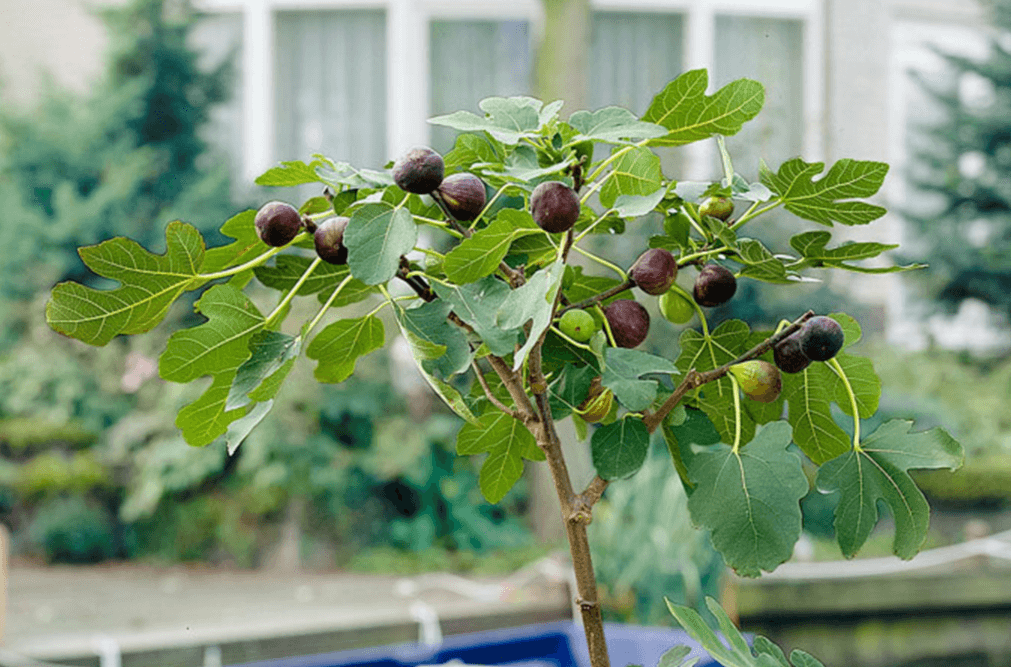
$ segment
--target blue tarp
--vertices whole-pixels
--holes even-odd
[[[415,667],[419,665],[440,665],[453,661],[479,665],[509,665],[513,667],[591,667],[582,628],[570,622],[555,622],[490,631],[449,636],[438,646],[407,644],[345,651],[244,664],[235,667]],[[605,630],[612,667],[625,667],[629,664],[655,667],[663,653],[680,643],[693,648],[691,656],[699,658],[698,666],[717,665],[693,640],[680,630],[605,623]]]

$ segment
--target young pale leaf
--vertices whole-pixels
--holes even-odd
[[[324,163],[320,160],[315,160],[309,164],[299,161],[291,161],[281,162],[279,166],[272,167],[255,179],[256,185],[272,187],[290,187],[317,182],[322,182],[315,169]]]
[[[496,410],[482,416],[474,423],[465,424],[460,430],[457,437],[457,454],[470,455],[485,452],[490,453],[482,466],[479,477],[479,486],[485,498],[492,503],[498,503],[520,478],[523,470],[523,459],[540,461],[545,460],[545,455],[538,447],[533,436],[521,422],[506,414]]]
[[[500,356],[506,356],[514,351],[518,333],[517,329],[500,329],[496,323],[497,312],[512,290],[506,283],[492,276],[488,276],[482,280],[464,285],[449,285],[442,283],[434,283],[433,287],[438,297],[452,304],[453,312],[463,321],[472,327],[493,354]]]
[[[629,410],[638,412],[646,409],[652,404],[656,397],[658,386],[655,380],[639,380],[642,375],[650,373],[672,374],[680,374],[676,366],[667,359],[636,350],[617,347],[608,347],[605,351],[605,365],[602,381],[603,386],[613,391],[616,398]]]
[[[751,442],[737,451],[723,444],[698,453],[686,462],[690,478],[697,485],[687,501],[693,524],[711,531],[714,546],[720,551],[728,565],[741,576],[758,577],[762,570],[771,571],[790,557],[801,530],[801,513],[799,501],[810,489],[802,469],[800,457],[786,450],[791,441],[790,426],[784,422],[774,422],[760,428]]]
[[[793,667],[824,667],[823,663],[804,651],[799,649],[794,649],[789,656]]]
[[[711,657],[725,667],[754,667],[752,656],[746,645],[743,652],[738,648],[739,644],[733,641],[729,649],[706,623],[698,612],[691,608],[672,604],[669,599],[664,598],[670,612],[685,631],[709,653]],[[719,620],[727,614],[710,597],[705,600],[709,608]],[[730,624],[733,635],[740,636],[738,631]],[[720,623],[722,629],[724,623]]]
[[[327,326],[307,345],[306,356],[319,362],[313,374],[319,382],[337,383],[342,382],[353,374],[358,358],[383,347],[385,339],[385,331],[382,321],[372,315],[359,318],[341,320]]]
[[[519,370],[533,347],[550,324],[555,299],[561,285],[565,264],[563,260],[558,260],[551,265],[537,272],[522,286],[512,291],[504,301],[497,314],[497,324],[504,329],[518,329],[528,322],[533,322],[522,347],[515,353],[513,370]]]
[[[855,266],[846,262],[863,260],[876,257],[882,253],[900,247],[896,244],[884,244],[872,242],[848,242],[831,249],[826,247],[831,238],[831,233],[824,231],[811,231],[796,235],[790,239],[791,246],[801,255],[802,259],[790,267],[797,269],[806,267],[823,268],[837,268],[859,272],[878,273],[912,270],[926,268],[926,264],[911,264],[903,266],[879,267],[865,267]]]
[[[626,416],[620,420],[601,427],[594,432],[591,438],[592,461],[597,472],[604,480],[614,480],[631,476],[642,467],[648,452],[650,435],[648,430],[639,417]]]
[[[443,268],[448,279],[459,284],[469,283],[494,273],[507,254],[513,241],[523,236],[542,233],[528,212],[505,208],[490,225],[477,231],[469,238],[463,241],[446,255]]]
[[[457,136],[454,148],[444,156],[445,169],[450,173],[461,170],[469,170],[474,163],[482,163],[494,165],[500,164],[494,149],[482,135],[462,133]]]
[[[616,198],[613,205],[615,212],[620,216],[624,218],[635,218],[643,216],[653,211],[656,207],[663,199],[668,192],[662,188],[649,195],[642,196],[638,195],[621,195]]]
[[[623,154],[612,164],[612,169],[600,191],[600,201],[605,207],[612,208],[620,195],[635,195],[642,196],[651,195],[661,188],[663,176],[659,157],[648,148],[637,145]]]
[[[761,242],[751,239],[741,239],[738,244],[737,252],[739,261],[745,265],[739,275],[766,282],[776,284],[788,284],[796,281],[796,274],[793,270],[788,272],[783,261],[775,257]]]
[[[623,140],[654,138],[667,135],[667,128],[641,121],[628,109],[611,106],[593,112],[585,111],[578,111],[572,114],[568,123],[581,134],[569,142],[571,143],[587,140],[598,142],[619,143]]]
[[[882,425],[856,448],[823,464],[819,471],[816,482],[820,491],[840,494],[834,522],[837,540],[844,556],[853,557],[864,543],[878,520],[877,502],[884,501],[891,508],[895,523],[894,554],[908,560],[916,555],[926,538],[929,520],[929,506],[907,471],[911,469],[930,469],[947,468],[954,470],[961,466],[963,458],[962,447],[942,429],[936,428],[924,432],[910,433],[912,421],[892,420]]]
[[[660,657],[657,667],[690,667],[697,663],[699,659],[697,656],[686,660],[692,652],[691,647],[684,645],[679,645],[667,651]]]
[[[171,222],[166,229],[167,249],[165,255],[154,255],[135,242],[125,238],[116,238],[97,245],[80,248],[79,253],[86,266],[99,275],[119,282],[121,286],[112,290],[97,290],[72,282],[59,283],[54,289],[46,308],[47,323],[58,332],[94,346],[104,346],[118,334],[135,334],[148,331],[162,321],[169,307],[182,292],[194,289],[207,282],[198,275],[204,256],[204,242],[200,234],[193,226],[179,222]]]
[[[197,309],[209,319],[206,323],[174,333],[169,339],[166,349],[159,358],[159,373],[165,380],[183,383],[208,375],[213,376],[212,384],[201,397],[184,408],[177,416],[176,425],[182,429],[184,438],[192,445],[201,446],[208,444],[224,434],[229,424],[245,414],[245,408],[226,410],[226,403],[239,367],[251,356],[250,339],[263,329],[264,318],[244,294],[232,285],[215,285],[206,292],[196,304]]]
[[[376,285],[387,282],[395,276],[399,267],[400,257],[412,250],[417,241],[417,227],[409,211],[403,208],[392,208],[385,204],[365,204],[352,214],[346,228],[343,239],[348,251],[348,266],[353,276],[368,285]]]
[[[233,455],[244,440],[252,431],[269,413],[272,408],[273,400],[268,400],[263,402],[256,403],[247,414],[229,425],[224,436],[227,450],[229,455]]]
[[[297,357],[301,348],[301,339],[277,332],[262,330],[252,336],[249,344],[251,356],[239,366],[227,399],[225,409],[230,410],[248,405],[252,402],[248,395],[258,388],[269,377],[279,370],[286,364]]]
[[[650,146],[678,146],[709,138],[715,134],[730,135],[736,134],[745,122],[755,117],[764,105],[764,88],[760,83],[746,79],[736,80],[726,85],[711,96],[706,96],[705,92],[708,86],[708,74],[705,69],[685,72],[667,85],[653,100],[642,119],[665,127],[669,131],[665,136],[651,140]]]
[[[535,134],[541,125],[540,112],[543,104],[538,100],[527,97],[512,97],[508,98],[492,97],[480,101],[479,108],[487,114],[483,118],[467,111],[458,111],[451,114],[429,118],[428,123],[448,127],[465,132],[487,132],[503,143],[515,146],[523,137]]]
[[[835,163],[823,177],[816,181],[812,179],[824,170],[825,163],[808,163],[799,158],[794,158],[782,164],[778,172],[774,173],[763,163],[760,167],[760,180],[782,200],[786,209],[801,218],[829,226],[836,222],[846,225],[866,224],[882,216],[887,212],[884,208],[859,201],[839,201],[872,196],[879,190],[888,171],[888,164],[878,162],[843,159]]]
[[[453,306],[449,301],[436,300],[411,309],[395,308],[398,323],[407,333],[416,357],[426,372],[447,381],[454,375],[464,370],[470,365],[472,353],[464,331],[447,319]]]

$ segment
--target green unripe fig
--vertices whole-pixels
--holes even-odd
[[[634,348],[641,344],[647,336],[649,330],[650,320],[649,314],[643,306],[636,301],[629,299],[618,299],[607,306],[604,310],[607,321],[617,346],[627,348]]]
[[[811,363],[811,359],[803,352],[802,345],[801,331],[799,330],[776,344],[773,349],[773,353],[775,365],[782,371],[788,373],[799,373],[808,367]]]
[[[530,212],[535,221],[541,228],[550,233],[558,233],[565,232],[572,228],[578,219],[580,211],[580,203],[576,192],[562,182],[553,181],[539,184],[534,190],[530,199]]]
[[[272,247],[283,247],[292,241],[302,228],[302,221],[301,216],[296,208],[284,202],[272,201],[263,205],[258,211],[255,217],[254,222],[257,234],[264,243]]]
[[[457,221],[474,221],[484,208],[486,201],[486,191],[484,183],[475,175],[468,173],[457,173],[449,176],[444,179],[437,189],[450,213]]]
[[[671,322],[677,324],[686,324],[691,320],[695,313],[695,308],[685,297],[680,291],[670,290],[661,295],[658,301],[659,308],[664,317]]]
[[[559,323],[559,329],[567,336],[578,342],[586,342],[595,334],[598,329],[596,321],[591,314],[584,310],[580,309],[569,310],[562,314]]]
[[[313,236],[314,244],[317,255],[326,262],[337,265],[347,264],[348,251],[343,242],[343,236],[350,218],[339,216],[335,216],[326,219],[318,224]]]
[[[706,201],[702,203],[699,209],[699,213],[704,216],[710,216],[726,222],[733,213],[734,207],[732,199],[725,197],[709,197]]]
[[[396,161],[393,168],[393,178],[396,184],[404,191],[416,194],[428,194],[437,189],[443,181],[444,171],[444,161],[440,154],[428,147],[417,147],[411,149]]]
[[[576,412],[585,421],[589,423],[597,423],[605,419],[611,411],[613,404],[613,393],[602,386],[601,377],[597,376],[593,379],[586,399],[576,408]]]
[[[642,290],[648,294],[656,296],[663,294],[670,288],[676,278],[678,270],[677,260],[668,250],[660,248],[652,248],[641,254],[629,271],[629,278]]]
[[[730,300],[736,292],[736,278],[728,269],[716,264],[707,264],[702,269],[694,284],[693,297],[700,306],[711,307],[718,306]]]
[[[754,400],[767,403],[775,401],[780,395],[782,388],[782,381],[780,370],[773,364],[763,360],[751,360],[730,367],[729,372],[733,374],[745,395]]]
[[[801,347],[804,354],[813,361],[826,361],[836,356],[844,344],[844,333],[839,323],[830,317],[824,316],[816,316],[806,321],[800,331]]]

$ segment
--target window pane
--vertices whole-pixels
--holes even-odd
[[[627,108],[639,116],[644,113],[655,95],[682,71],[683,55],[683,19],[679,14],[657,13],[630,13],[596,12],[593,17],[590,67],[593,74],[590,82],[589,98],[592,109],[614,105]]]
[[[243,156],[242,143],[242,91],[241,78],[243,22],[241,12],[203,15],[191,34],[192,45],[200,52],[200,66],[206,71],[214,70],[231,55],[234,77],[231,81],[230,99],[212,108],[209,121],[202,134],[204,139],[223,159],[228,161],[235,185],[241,184],[242,173],[241,168]]]
[[[385,17],[383,11],[293,11],[278,13],[276,19],[275,79],[276,140],[274,154],[276,160],[308,160],[312,153],[322,153],[335,160],[347,162],[359,167],[380,168],[386,161],[386,64]]]
[[[758,159],[762,158],[775,170],[783,161],[802,154],[804,132],[802,59],[803,55],[803,31],[801,21],[750,17],[718,16],[716,22],[716,46],[715,82],[718,87],[740,78],[750,78],[763,83],[766,93],[765,104],[758,116],[746,124],[740,132],[726,141],[736,169],[750,180],[757,180]],[[722,173],[718,162],[714,167],[714,175]]]
[[[528,24],[524,21],[455,21],[440,20],[430,22],[430,116],[445,114],[463,109],[481,114],[477,103],[486,97],[530,94],[532,56]],[[432,147],[441,152],[449,151],[457,134],[453,129],[431,126]]]

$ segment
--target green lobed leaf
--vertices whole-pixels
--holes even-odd
[[[125,238],[115,238],[97,245],[80,248],[79,253],[85,264],[96,274],[119,282],[121,286],[111,290],[98,290],[72,282],[64,282],[55,286],[46,308],[46,321],[56,331],[94,346],[104,346],[117,335],[144,333],[160,323],[170,306],[181,293],[197,288],[206,281],[198,276],[204,256],[204,243],[200,234],[193,226],[179,222],[171,222],[166,229],[166,254],[154,255],[135,242]]]
[[[787,210],[804,219],[830,226],[835,222],[846,225],[866,224],[882,216],[887,212],[884,208],[859,201],[840,201],[873,196],[880,189],[889,168],[886,163],[845,159],[837,161],[822,178],[816,181],[812,180],[825,169],[825,163],[808,163],[799,158],[794,158],[782,164],[778,172],[774,173],[763,163],[760,168],[760,181],[780,198]]]
[[[352,275],[367,285],[376,285],[387,282],[395,276],[399,267],[400,257],[412,250],[417,241],[417,227],[409,211],[404,208],[393,208],[385,203],[365,204],[351,215],[343,239],[348,251],[348,266]]]
[[[275,256],[273,265],[262,265],[253,269],[255,277],[266,286],[284,292],[291,290],[302,277],[313,261],[308,257],[286,254]],[[302,296],[314,294],[328,288],[332,290],[348,273],[347,266],[338,266],[324,262],[320,262],[298,290],[297,295]]]
[[[742,576],[758,577],[762,570],[770,571],[790,557],[801,530],[801,513],[799,501],[809,490],[807,479],[802,471],[800,456],[787,451],[792,439],[789,424],[780,421],[762,426],[747,446],[735,451],[727,445],[720,444],[698,453],[686,462],[690,478],[697,485],[687,501],[693,524],[711,531],[713,544],[736,573]]]
[[[336,383],[342,382],[354,373],[356,363],[359,358],[382,347],[385,341],[385,331],[382,321],[372,315],[362,317],[337,321],[329,325],[313,338],[306,350],[307,357],[318,362],[314,375],[319,382]]]
[[[513,371],[518,370],[522,366],[530,352],[541,336],[549,327],[556,297],[561,285],[565,264],[563,260],[559,259],[549,266],[534,273],[525,284],[511,292],[504,301],[497,314],[497,324],[504,329],[518,329],[531,321],[531,326],[527,333],[527,338],[522,347],[514,355]]]
[[[896,244],[884,244],[872,242],[847,242],[830,250],[826,247],[831,238],[831,233],[824,231],[811,231],[796,235],[790,239],[790,244],[801,256],[801,260],[793,264],[791,268],[813,267],[818,268],[838,268],[857,272],[878,273],[912,270],[924,268],[926,264],[911,264],[902,266],[880,267],[866,267],[856,266],[846,263],[878,257],[881,253],[900,247]]]
[[[316,172],[316,168],[323,165],[322,160],[315,160],[309,164],[301,161],[282,161],[279,166],[272,167],[255,179],[256,185],[272,187],[290,187],[322,181]]]
[[[457,454],[469,455],[485,452],[489,454],[482,465],[479,477],[479,486],[487,502],[498,503],[521,477],[524,465],[523,459],[545,461],[545,455],[538,447],[533,436],[521,422],[502,412],[494,411],[482,416],[473,423],[464,424],[457,435]]]
[[[619,420],[596,429],[591,438],[591,447],[593,464],[599,476],[606,480],[613,480],[629,477],[641,468],[648,453],[650,434],[640,417],[626,416]]]
[[[881,425],[875,432],[863,439],[859,447],[825,463],[820,468],[816,482],[820,491],[840,494],[834,523],[837,540],[844,556],[853,557],[864,543],[878,521],[877,502],[884,501],[891,510],[895,523],[894,554],[907,560],[916,555],[926,538],[929,521],[929,506],[907,471],[911,469],[928,469],[947,468],[954,470],[961,466],[963,458],[962,447],[941,428],[911,434],[912,421],[892,420]]]
[[[472,327],[493,354],[505,357],[514,351],[518,336],[518,330],[499,328],[496,323],[497,312],[511,291],[509,285],[491,275],[481,280],[464,285],[450,285],[438,282],[432,284],[438,297],[452,304],[453,312],[463,321]]]
[[[739,275],[774,284],[789,284],[796,281],[796,274],[793,270],[788,272],[784,261],[776,257],[759,241],[752,239],[741,239],[738,244],[737,253],[739,261],[745,265]]]
[[[252,431],[269,413],[273,405],[273,400],[267,400],[255,404],[245,415],[229,424],[224,437],[228,454],[233,455],[244,440]]]
[[[653,194],[662,187],[663,176],[659,157],[648,148],[643,146],[637,146],[625,151],[613,164],[612,169],[600,191],[600,201],[606,208],[612,208],[620,195],[633,195],[644,196]]]
[[[620,216],[624,218],[635,218],[643,216],[653,211],[662,200],[666,194],[666,190],[661,188],[649,195],[642,196],[638,195],[621,195],[616,198],[613,205],[615,212]]]
[[[346,162],[335,162],[318,154],[313,157],[321,158],[323,163],[316,167],[315,171],[320,181],[330,186],[336,191],[344,189],[358,190],[365,189],[381,189],[391,186],[394,182],[389,172],[366,169],[358,169]]]
[[[513,241],[523,236],[543,233],[533,220],[529,213],[512,209],[503,209],[492,223],[476,232],[469,238],[464,240],[446,255],[443,268],[448,279],[459,284],[469,283],[494,273],[507,254]]]
[[[597,376],[597,372],[592,366],[577,366],[570,364],[565,364],[558,378],[549,387],[549,402],[553,419],[558,420],[563,419],[586,400],[593,378]]]
[[[674,375],[680,373],[673,363],[664,358],[636,350],[617,347],[608,347],[605,351],[605,366],[602,378],[603,386],[612,390],[618,401],[630,411],[640,412],[650,407],[656,398],[658,386],[657,381],[640,379],[644,374],[654,373]]]
[[[538,100],[523,96],[506,98],[498,97],[486,98],[479,103],[479,108],[486,113],[484,117],[465,111],[458,111],[451,114],[429,118],[428,123],[448,127],[465,132],[487,132],[497,140],[509,145],[515,145],[525,136],[532,136],[541,126],[540,112],[543,104]]]
[[[711,598],[706,597],[706,605],[716,618],[724,635],[729,641],[729,648],[712,630],[697,611],[691,608],[672,604],[669,599],[665,598],[668,609],[685,631],[709,653],[711,657],[725,667],[754,667],[752,655],[740,634],[726,615],[725,611]]]
[[[453,306],[449,301],[435,300],[407,310],[396,305],[395,310],[398,322],[408,337],[416,357],[424,371],[446,381],[454,375],[469,367],[472,357],[471,349],[463,330],[450,322],[447,318]]]
[[[600,142],[618,143],[624,140],[653,138],[667,135],[667,128],[641,121],[629,109],[614,106],[592,111],[578,111],[572,114],[567,122],[581,134],[569,143],[575,143],[585,140]]]
[[[578,303],[601,293],[616,286],[623,281],[616,279],[602,276],[588,275],[583,272],[583,266],[568,266],[566,269],[567,275],[571,276],[571,282],[566,280],[564,293],[571,303]],[[618,298],[634,298],[630,289],[607,299],[601,303],[606,305]]]
[[[745,122],[755,117],[764,105],[764,88],[760,83],[747,79],[740,79],[727,84],[711,96],[705,94],[709,81],[706,69],[687,71],[672,81],[654,98],[641,120],[667,127],[668,133],[663,137],[652,139],[649,143],[654,146],[678,146],[709,138],[716,134],[729,136],[737,133]]]
[[[273,331],[261,330],[252,336],[249,343],[250,357],[239,366],[227,399],[225,409],[229,410],[249,405],[252,401],[248,395],[257,389],[271,376],[299,355],[301,348],[301,339]]]
[[[255,210],[248,210],[235,215],[224,223],[220,229],[222,234],[235,240],[228,245],[207,249],[200,269],[202,273],[211,273],[223,270],[230,267],[243,264],[266,252],[269,248],[258,236],[255,229]]]

